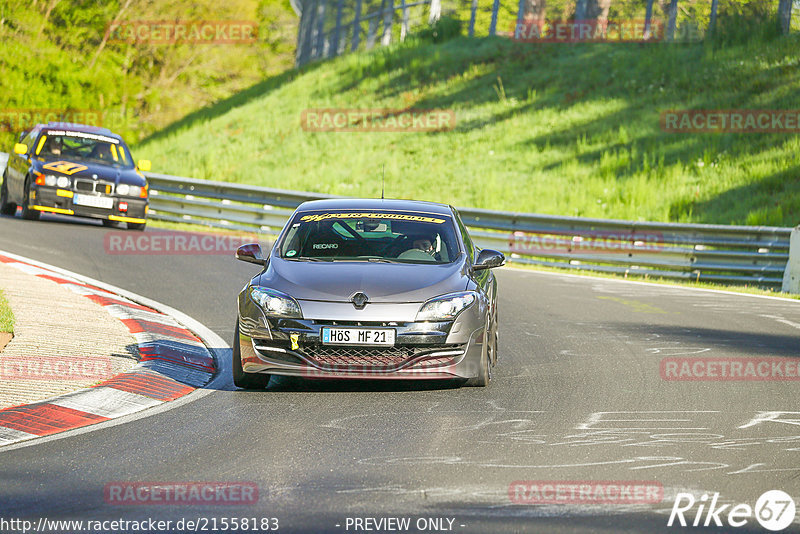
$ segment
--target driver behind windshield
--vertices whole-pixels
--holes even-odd
[[[89,158],[107,161],[112,161],[112,154],[110,145],[106,143],[98,142],[94,147],[89,155]]]
[[[428,237],[417,237],[413,242],[413,248],[417,249],[432,255],[434,254],[434,250],[432,240]]]
[[[437,241],[435,235],[421,234],[412,234],[407,236],[412,246],[398,256],[398,258],[403,259],[422,259],[425,257],[420,257],[414,256],[417,254],[423,253],[430,257],[436,261],[441,261],[441,256],[435,252],[434,243]]]
[[[56,155],[58,156],[62,154],[62,148],[61,139],[57,137],[50,137],[47,142],[46,147],[47,152],[52,155]]]

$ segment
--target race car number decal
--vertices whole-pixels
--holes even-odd
[[[308,215],[301,217],[301,221],[313,222],[330,219],[355,218],[362,218],[385,219],[409,221],[427,222],[431,223],[440,224],[445,223],[444,219],[435,218],[416,215],[412,215],[397,213],[354,212],[345,212],[343,213],[329,213]]]
[[[67,175],[71,175],[77,172],[84,170],[88,168],[87,166],[75,163],[64,161],[56,161],[58,162],[53,162],[43,165],[43,169],[51,170],[62,173]]]

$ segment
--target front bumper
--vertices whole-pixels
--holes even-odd
[[[146,216],[148,209],[148,199],[115,196],[107,195],[107,197],[113,199],[113,205],[110,209],[79,205],[73,202],[75,193],[71,190],[42,186],[32,188],[30,202],[30,208],[47,213],[54,213],[99,219],[104,219],[122,222],[141,223],[146,222]],[[126,211],[120,211],[120,202],[125,202],[129,205]]]
[[[308,320],[270,320],[267,327],[252,319],[240,318],[239,344],[243,371],[249,373],[261,373],[310,378],[395,379],[467,379],[478,375],[484,340],[484,331],[482,327],[469,331],[463,330],[463,326],[454,334],[454,322],[432,323],[411,323],[375,322],[355,324],[351,322]],[[320,342],[320,331],[324,326],[382,327],[396,329],[396,342],[394,347],[380,347],[325,345]]]

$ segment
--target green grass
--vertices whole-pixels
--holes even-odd
[[[0,332],[13,333],[14,329],[14,317],[11,309],[2,291],[0,291]]]
[[[351,196],[379,196],[381,169],[385,167],[387,196],[450,202],[456,205],[514,211],[639,220],[795,226],[800,220],[800,136],[787,134],[671,134],[660,131],[660,112],[671,109],[800,109],[800,40],[795,36],[777,39],[758,39],[717,49],[708,45],[624,44],[535,45],[514,43],[504,38],[458,38],[439,44],[413,40],[369,53],[358,53],[272,77],[231,98],[191,114],[135,147],[136,156],[150,158],[156,172],[215,180]],[[300,117],[304,108],[444,108],[456,111],[456,130],[433,133],[317,133],[301,130]]]
[[[0,5],[0,69],[3,89],[0,93],[0,150],[8,152],[22,127],[30,128],[29,121],[16,120],[20,112],[65,111],[89,111],[101,120],[86,120],[84,115],[68,114],[66,119],[108,127],[132,142],[162,128],[194,110],[235,94],[267,76],[281,72],[293,65],[297,18],[286,0],[233,0],[223,3],[206,0],[157,0],[125,6],[125,1],[87,2],[83,0],[62,0],[51,2],[5,2]],[[187,44],[117,43],[103,40],[108,25],[118,15],[121,21],[245,20],[258,23],[259,33],[256,42],[244,44]]]

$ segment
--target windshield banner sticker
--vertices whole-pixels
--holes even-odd
[[[443,224],[446,220],[437,218],[397,213],[354,212],[346,212],[344,213],[328,213],[302,216],[300,220],[306,222],[313,222],[331,219],[369,218],[398,220],[424,222],[439,224]]]

